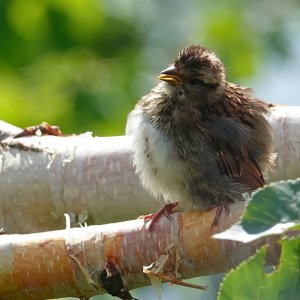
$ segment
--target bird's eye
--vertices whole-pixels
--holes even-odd
[[[195,85],[199,86],[204,84],[204,82],[198,78],[193,78],[189,80],[189,83],[192,85],[197,86]]]

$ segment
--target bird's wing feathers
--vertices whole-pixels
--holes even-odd
[[[212,140],[217,151],[217,157],[221,172],[225,175],[234,179],[235,180],[244,184],[251,189],[255,189],[264,186],[265,182],[259,166],[251,153],[250,141],[251,133],[251,129],[241,124],[236,124],[237,120],[226,117],[221,118],[217,118],[210,124]]]
[[[222,173],[227,176],[232,178],[235,180],[244,184],[252,190],[256,189],[260,187],[264,186],[265,182],[262,173],[253,156],[248,153],[231,153],[227,150],[221,150],[218,152],[219,164]]]

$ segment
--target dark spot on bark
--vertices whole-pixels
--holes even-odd
[[[132,297],[128,289],[124,284],[122,280],[121,276],[114,264],[112,262],[108,261],[105,265],[104,269],[100,272],[98,276],[98,280],[99,282],[106,291],[111,295],[126,300],[136,300],[138,299]]]

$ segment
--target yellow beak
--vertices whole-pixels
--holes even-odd
[[[178,69],[175,66],[171,65],[166,69],[161,72],[158,78],[159,78],[159,80],[165,81],[172,85],[179,86],[182,82]]]

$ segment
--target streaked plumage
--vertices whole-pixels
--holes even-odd
[[[144,186],[157,197],[161,196],[167,201],[178,201],[184,206],[208,207],[226,202],[243,200],[242,194],[256,189],[265,185],[264,174],[270,167],[274,161],[271,128],[266,118],[269,113],[269,106],[265,103],[252,97],[248,89],[226,81],[224,66],[217,56],[207,48],[193,45],[184,49],[180,52],[172,65],[161,73],[158,84],[146,95],[140,99],[133,111],[129,114],[127,128],[128,133],[134,135],[134,164]]]

